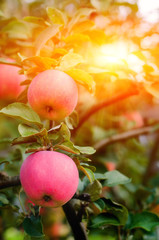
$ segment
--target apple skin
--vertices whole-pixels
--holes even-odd
[[[21,75],[17,72],[21,69],[20,68],[15,66],[3,64],[0,64],[0,100],[7,101],[5,102],[10,102],[14,101],[23,90],[24,88],[24,86],[20,86],[20,83],[26,79],[27,78],[23,75]],[[12,58],[11,61],[9,58],[9,61],[13,62]]]
[[[78,89],[76,84],[74,80],[67,74],[61,71],[57,70],[47,70],[43,72],[38,74],[32,81],[29,87],[28,92],[28,101],[31,106],[35,112],[37,112],[42,118],[52,120],[60,120],[71,114],[75,108],[77,104],[78,96]]]
[[[20,172],[20,180],[23,188],[26,194],[31,201],[37,205],[44,207],[57,207],[61,206],[71,199],[75,193],[77,189],[79,180],[79,174],[76,165],[72,159],[65,154],[53,151],[39,151],[28,156],[24,161],[21,167]]]

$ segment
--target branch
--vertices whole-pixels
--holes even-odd
[[[155,132],[155,131],[159,131],[159,125],[157,124],[154,125],[141,128],[133,129],[132,130],[117,134],[110,137],[102,140],[98,142],[94,145],[94,149],[95,147],[96,151],[98,151],[107,145],[110,144],[120,141],[121,141],[134,137],[141,135],[151,134]]]
[[[0,189],[4,189],[5,188],[17,186],[21,185],[20,181],[19,176],[15,176],[11,177],[7,176],[6,174],[1,172],[0,175]]]
[[[126,91],[123,92],[116,96],[106,100],[103,102],[97,104],[92,107],[83,115],[79,121],[79,123],[77,127],[78,128],[76,128],[72,131],[74,135],[82,125],[94,114],[101,109],[109,106],[116,103],[129,97],[135,95],[139,94],[138,93],[137,87],[134,85]]]
[[[87,237],[86,231],[83,225],[82,226],[82,222],[80,222],[72,205],[70,201],[68,202],[64,205],[63,206],[63,210],[65,213],[67,219],[72,229],[72,231],[74,235],[75,240],[85,240],[89,239]]]

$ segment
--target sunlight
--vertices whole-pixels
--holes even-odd
[[[124,42],[116,42],[118,43],[106,44],[101,46],[98,51],[95,57],[95,64],[100,67],[103,67],[113,65],[111,66],[118,64],[122,64],[126,61],[127,61],[129,53],[127,44]]]

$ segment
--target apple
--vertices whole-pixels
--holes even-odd
[[[20,172],[20,180],[23,188],[26,194],[31,201],[37,205],[44,207],[57,207],[61,206],[71,199],[75,193],[77,189],[79,180],[79,176],[77,167],[73,160],[65,154],[53,151],[39,151],[28,156],[24,161],[21,167]]]
[[[2,64],[0,64],[0,100],[7,101],[5,102],[10,102],[14,101],[23,90],[25,86],[22,86],[19,84],[27,78],[23,75],[20,75],[19,72],[20,68],[12,65]],[[10,60],[9,58],[9,61],[13,61],[12,59]]]
[[[77,103],[78,97],[78,91],[77,86],[74,80],[67,74],[61,71],[57,70],[47,70],[40,73],[32,80],[32,81],[29,87],[28,92],[28,101],[31,106],[35,112],[37,112],[42,118],[52,120],[60,120],[71,114],[75,108]]]
[[[116,169],[116,163],[115,162],[107,161],[109,162],[105,162],[105,165],[108,171],[112,171]]]
[[[144,121],[142,115],[141,116],[140,112],[136,111],[130,111],[132,112],[128,112],[123,115],[122,118],[119,123],[119,126],[124,129],[132,129],[139,128],[144,126]]]

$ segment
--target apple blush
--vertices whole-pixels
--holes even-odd
[[[79,180],[79,174],[76,165],[72,159],[65,154],[53,151],[39,151],[28,156],[24,161],[21,167],[20,172],[20,180],[23,188],[26,194],[31,201],[37,205],[44,207],[59,207],[63,205],[71,199],[75,193],[77,189]]]
[[[38,113],[40,117],[50,120],[61,120],[72,113],[75,108],[77,104],[78,96],[78,91],[77,86],[74,80],[67,74],[61,71],[57,70],[47,70],[40,73],[34,78],[33,79],[29,87],[28,92],[28,101],[34,111]]]

